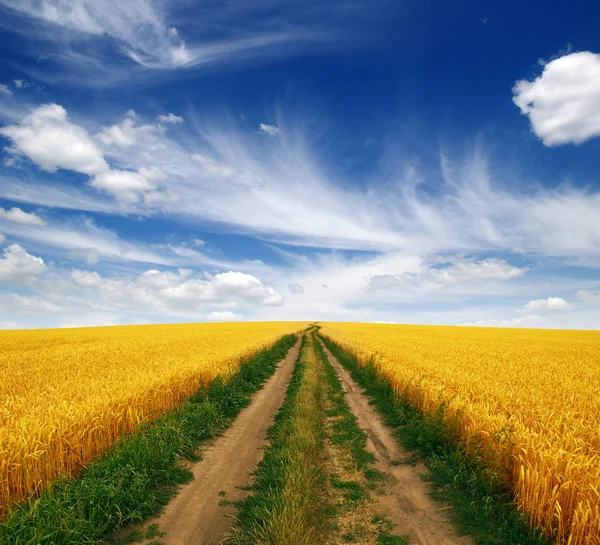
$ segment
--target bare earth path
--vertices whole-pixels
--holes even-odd
[[[230,505],[218,505],[222,500],[235,501],[241,499],[248,493],[237,487],[245,487],[250,483],[251,471],[255,469],[262,457],[266,439],[266,431],[273,423],[274,416],[282,405],[299,350],[300,338],[273,375],[253,397],[250,405],[242,410],[230,427],[212,443],[207,445],[201,453],[203,460],[190,466],[195,479],[182,487],[177,496],[172,499],[163,513],[146,524],[144,530],[151,524],[158,524],[159,530],[167,533],[159,540],[167,545],[207,545],[220,542],[231,528],[236,509]],[[225,496],[218,494],[225,490]]]
[[[394,523],[398,525],[396,531],[409,537],[410,545],[472,545],[473,541],[468,536],[459,536],[454,528],[444,515],[444,507],[429,496],[427,484],[421,479],[420,474],[426,473],[427,469],[421,463],[414,466],[397,464],[411,455],[398,444],[392,434],[392,430],[384,424],[382,418],[370,404],[361,387],[355,383],[350,374],[338,361],[328,349],[322,345],[339,378],[346,393],[345,399],[358,421],[358,425],[367,433],[367,449],[376,456],[375,468],[388,477],[388,481],[385,494],[373,496],[378,502],[374,509],[384,514]]]

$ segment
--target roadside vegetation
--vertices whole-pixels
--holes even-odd
[[[6,518],[0,524],[0,542],[4,545],[30,544],[71,545],[96,543],[125,525],[140,522],[159,512],[176,491],[177,486],[191,480],[191,472],[182,465],[181,459],[197,460],[196,453],[202,442],[219,434],[230,425],[242,408],[249,404],[250,398],[275,371],[277,366],[297,340],[296,334],[283,336],[272,348],[259,352],[242,363],[238,371],[224,383],[219,377],[208,386],[202,388],[184,402],[157,420],[141,427],[132,435],[119,441],[108,453],[88,466],[79,480],[58,479],[38,498],[32,498],[13,507]]]
[[[238,523],[228,542],[233,545],[308,545],[354,543],[369,545],[400,545],[406,542],[403,537],[391,535],[392,525],[374,513],[370,491],[376,489],[383,477],[372,468],[373,457],[366,450],[366,436],[359,428],[344,399],[344,392],[312,329],[305,337],[284,403],[269,434],[270,445],[256,471],[251,495],[239,504]]]
[[[434,414],[429,414],[416,410],[405,397],[396,395],[392,386],[380,375],[372,364],[361,366],[354,356],[344,351],[335,343],[326,337],[320,337],[339,362],[350,372],[354,380],[365,389],[365,393],[382,416],[386,424],[395,429],[395,436],[404,448],[414,453],[412,462],[422,460],[430,471],[429,480],[433,497],[451,504],[450,517],[460,531],[471,536],[478,545],[549,545],[549,541],[537,531],[531,529],[522,514],[518,510],[511,492],[503,477],[487,469],[482,461],[467,453],[460,443],[456,442],[455,421],[446,414],[443,407]]]

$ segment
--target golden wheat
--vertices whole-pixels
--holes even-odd
[[[270,323],[162,325],[0,332],[0,515],[13,502],[45,488],[48,483],[62,475],[72,476],[99,454],[106,451],[116,438],[133,430],[142,422],[159,416],[197,390],[201,383],[208,383],[217,375],[228,376],[238,367],[240,359],[271,345],[281,336],[304,329],[306,323]]]
[[[458,419],[460,437],[469,448],[479,447],[494,467],[505,471],[520,507],[530,521],[558,543],[600,545],[600,332],[498,329],[483,328],[409,326],[331,323],[323,325],[322,334],[357,356],[361,365],[371,360],[400,395],[405,394],[413,405],[424,411],[433,411],[447,401],[450,414]]]

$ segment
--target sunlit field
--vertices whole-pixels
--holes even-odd
[[[447,403],[447,416],[458,422],[458,433],[469,449],[482,453],[490,467],[505,474],[513,489],[519,505],[531,523],[558,541],[573,544],[598,544],[600,537],[600,332],[385,325],[338,323],[324,323],[321,333],[358,357],[360,364],[372,361],[400,395],[406,395],[410,403],[423,411],[432,412]]]
[[[106,451],[119,436],[129,433],[142,423],[163,414],[219,375],[226,377],[238,368],[241,359],[271,345],[284,335],[305,329],[306,323],[280,322],[276,323],[197,324],[16,331],[0,331],[0,515],[13,502],[45,488],[48,483],[62,475],[74,476],[96,456]]]

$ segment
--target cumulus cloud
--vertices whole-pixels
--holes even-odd
[[[20,124],[7,126],[0,128],[0,134],[12,140],[13,144],[7,151],[14,154],[25,155],[45,170],[53,172],[60,168],[93,175],[109,169],[101,151],[84,128],[69,121],[66,110],[62,106],[55,104],[46,104],[37,108],[24,118]]]
[[[273,136],[279,133],[280,131],[279,127],[272,125],[261,123],[259,126],[259,131],[266,134],[270,136]]]
[[[577,298],[585,303],[592,304],[600,304],[600,291],[588,290],[580,290],[575,293]]]
[[[159,124],[177,124],[184,123],[184,121],[183,117],[179,116],[176,115],[172,113],[169,113],[165,115],[160,115],[156,118]]]
[[[40,217],[33,213],[28,213],[17,207],[14,207],[9,210],[6,210],[0,207],[0,220],[3,220],[18,224],[27,225],[42,226],[46,224]]]
[[[511,280],[522,276],[527,272],[528,268],[520,268],[509,264],[506,260],[493,258],[479,260],[457,257],[441,257],[436,260],[438,264],[424,267],[418,272],[405,272],[398,274],[380,274],[371,276],[369,282],[369,288],[374,290],[391,288],[402,285],[411,284],[416,285],[431,284],[443,287],[449,287],[464,283],[495,280]]]
[[[90,185],[99,190],[104,191],[121,203],[136,203],[143,199],[159,199],[165,195],[156,191],[156,181],[164,178],[164,174],[158,167],[144,166],[136,171],[113,168],[108,164],[100,148],[84,128],[69,121],[66,110],[62,106],[55,104],[46,104],[37,108],[23,119],[21,123],[0,128],[0,133],[12,140],[13,145],[5,150],[14,155],[24,155],[39,165],[42,169],[53,172],[59,169],[67,169],[90,176]],[[121,124],[102,129],[96,137],[106,145],[114,145],[125,147],[133,145],[140,134],[147,134],[156,128],[146,126],[134,127],[134,119],[131,114]]]
[[[236,314],[230,311],[214,311],[208,314],[208,319],[211,321],[234,321],[238,320],[243,319],[243,316],[239,314]]]
[[[594,137],[600,136],[600,55],[587,51],[568,54],[545,64],[543,73],[533,81],[521,80],[515,83],[513,100],[523,113],[529,117],[534,132],[548,146],[572,143],[581,143]]]
[[[532,312],[562,310],[569,310],[573,308],[572,305],[562,298],[558,297],[549,297],[545,299],[534,300],[526,304],[518,310],[518,312],[528,314]]]
[[[289,292],[293,295],[301,295],[305,293],[304,287],[302,285],[298,284],[289,284],[288,287]]]
[[[20,89],[24,88],[27,84],[24,80],[20,79],[14,79],[13,82],[14,86],[19,89]]]
[[[121,170],[113,169],[109,169],[97,175],[91,180],[90,185],[97,189],[105,191],[112,196],[118,201],[126,203],[137,203],[143,195],[148,193],[156,188],[154,184],[139,172]]]
[[[7,85],[3,84],[0,84],[0,94],[9,95],[13,94],[12,93],[12,92]]]
[[[278,306],[283,304],[283,297],[272,288],[262,284],[260,280],[252,275],[231,271],[204,278],[196,277],[190,269],[181,269],[176,272],[152,270],[147,271],[136,277],[106,278],[95,272],[76,270],[71,273],[71,278],[75,286],[90,291],[93,296],[99,298],[103,304],[112,309],[159,312],[170,312],[197,313],[214,307],[226,310],[251,306]]]
[[[42,258],[30,255],[22,246],[15,244],[5,248],[0,259],[0,284],[17,285],[29,285],[36,281],[40,276],[46,272],[47,268]]]

